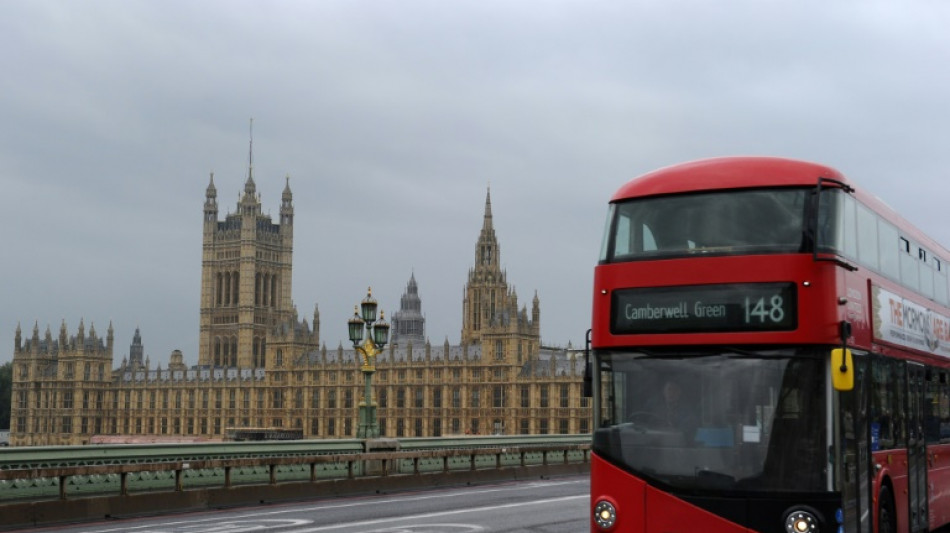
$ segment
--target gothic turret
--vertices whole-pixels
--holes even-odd
[[[85,334],[84,319],[80,317],[80,320],[77,337],[76,338],[76,345],[77,349],[81,350],[85,345]]]
[[[144,363],[143,359],[144,349],[139,327],[137,327],[134,334],[132,343],[130,344],[129,353],[129,362],[132,368],[141,367]]]
[[[500,247],[494,230],[490,188],[486,194],[482,228],[476,245],[475,264],[470,270],[463,303],[462,345],[480,344],[483,350],[488,349],[497,359],[504,359],[517,346],[529,347],[539,343],[539,330],[536,326],[536,319],[539,315],[539,305],[536,294],[530,318],[526,307],[519,306],[517,292],[507,283],[505,271],[501,268]]]
[[[481,342],[484,330],[500,320],[499,314],[506,313],[509,290],[505,273],[500,266],[500,248],[493,225],[490,192],[490,188],[486,195],[482,227],[476,244],[475,265],[470,269],[463,302],[462,345]]]
[[[288,177],[281,198],[279,224],[261,211],[261,196],[256,187],[253,162],[253,133],[250,138],[246,181],[238,196],[237,210],[221,222],[217,221],[216,191],[211,183],[206,194],[205,212],[206,218],[202,260],[202,284],[198,364],[216,367],[259,368],[270,346],[268,338],[274,328],[287,324],[294,328],[292,295],[293,202]]]
[[[537,291],[536,290],[533,298],[532,315],[532,320],[531,322],[533,330],[534,335],[540,337],[540,303]]]
[[[286,182],[285,187],[282,193],[282,198],[280,211],[281,223],[282,226],[290,227],[293,222],[293,216],[294,212],[292,198],[292,193],[289,184],[289,174],[286,178]]]
[[[66,349],[68,345],[68,334],[65,319],[63,319],[60,330],[59,339],[59,343],[60,349]]]
[[[214,175],[213,171],[210,175],[209,185],[206,190],[206,200],[204,206],[204,216],[205,232],[213,231],[214,227],[216,224],[218,215],[217,194],[216,188],[214,184]]]

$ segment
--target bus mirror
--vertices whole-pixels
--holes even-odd
[[[849,391],[853,389],[854,385],[854,374],[852,360],[852,354],[849,348],[836,348],[831,351],[831,364],[832,382],[835,390],[842,391]]]
[[[585,349],[584,354],[584,369],[583,382],[582,397],[589,398],[593,397],[592,380],[592,371],[590,357],[591,335],[593,329],[588,329],[586,333]]]

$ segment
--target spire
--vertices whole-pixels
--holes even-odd
[[[320,321],[320,316],[319,309],[317,304],[315,304],[312,322],[312,330],[315,336],[315,338],[319,339]]]
[[[213,170],[210,174],[210,178],[208,187],[206,189],[206,198],[211,199],[216,198],[217,191],[213,181],[214,175]]]
[[[484,220],[476,248],[476,269],[490,269],[497,270],[499,263],[499,248],[493,227],[491,206],[490,187],[489,187],[486,194]]]
[[[292,225],[293,219],[293,212],[292,193],[289,184],[290,175],[286,175],[286,184],[282,194],[281,207],[280,206],[281,220],[281,225],[286,227]]]
[[[484,227],[488,228],[492,226],[492,213],[491,208],[490,189],[490,185],[488,186],[486,197],[484,218],[485,220]]]
[[[248,174],[247,180],[245,184],[245,193],[253,196],[257,190],[253,178],[253,117],[250,121],[249,161]]]

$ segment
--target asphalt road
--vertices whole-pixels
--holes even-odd
[[[512,482],[502,484],[444,488],[432,490],[228,509],[215,511],[107,521],[77,525],[30,529],[25,531],[51,531],[71,533],[319,533],[326,532],[371,533],[574,533],[588,531],[589,477],[583,476]]]

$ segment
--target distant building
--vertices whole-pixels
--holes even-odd
[[[406,346],[410,344],[421,347],[426,341],[425,330],[425,318],[421,311],[421,299],[418,293],[418,286],[413,272],[410,278],[405,292],[400,299],[400,309],[393,314],[391,320],[391,334],[390,343],[395,346]]]
[[[279,224],[262,214],[251,167],[235,212],[218,221],[217,193],[212,175],[205,197],[198,365],[187,368],[180,351],[173,352],[165,368],[149,361],[137,327],[127,358],[115,366],[112,325],[102,340],[92,326],[87,336],[82,320],[75,335],[69,336],[65,322],[55,339],[48,328],[41,338],[38,323],[27,340],[16,330],[10,441],[12,445],[59,445],[114,441],[123,437],[148,441],[222,440],[244,428],[288,429],[307,438],[355,437],[362,389],[358,358],[352,349],[330,349],[319,343],[319,311],[315,308],[311,322],[300,320],[291,302],[293,209],[289,178],[281,199]],[[425,336],[425,322],[414,272],[392,321],[392,341],[378,358],[374,384],[382,435],[395,437],[501,433],[508,434],[589,433],[590,406],[581,395],[582,358],[573,350],[541,347],[539,297],[534,294],[531,311],[519,306],[516,292],[507,284],[493,225],[489,192],[473,265],[464,290],[461,344],[431,344]]]

